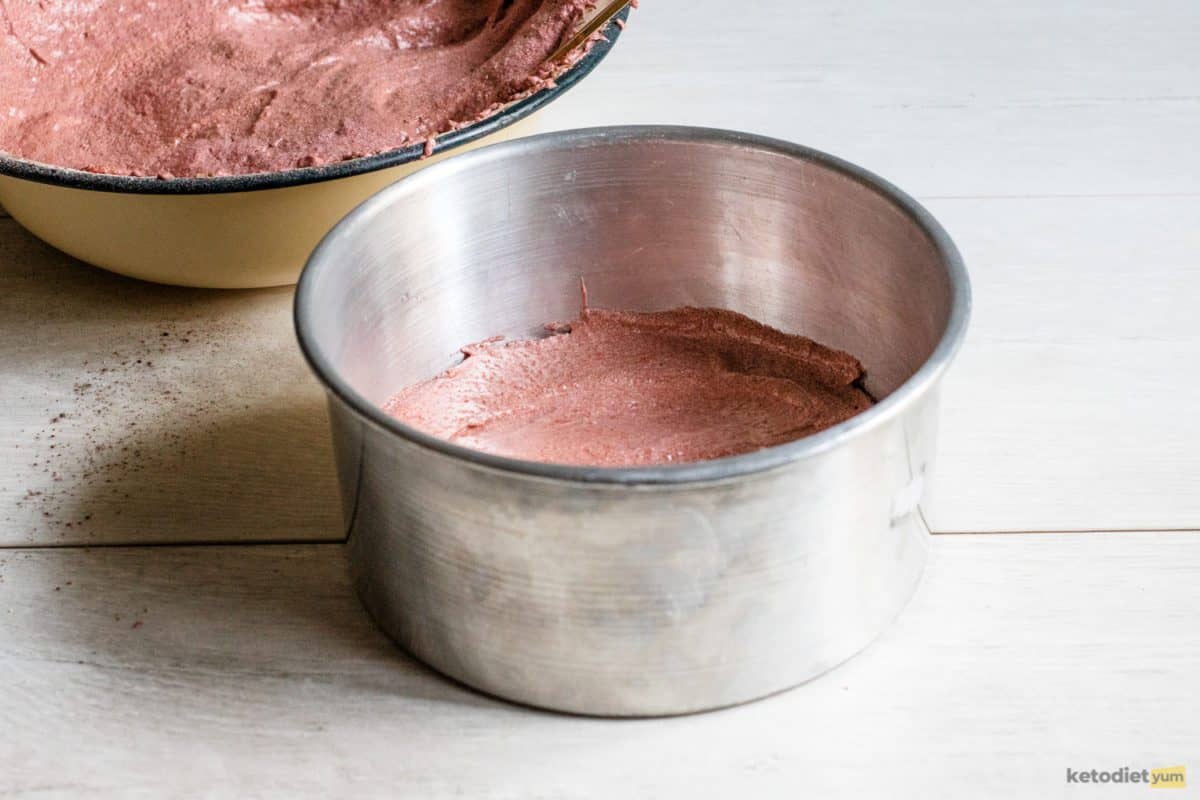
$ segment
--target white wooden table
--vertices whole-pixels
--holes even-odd
[[[542,117],[548,128],[660,121],[747,129],[811,144],[862,164],[909,190],[944,222],[966,255],[977,294],[972,333],[946,384],[937,495],[923,509],[935,536],[930,570],[912,605],[875,646],[845,666],[799,689],[740,709],[671,720],[621,722],[570,718],[508,706],[447,682],[405,657],[368,623],[347,584],[321,393],[293,347],[288,290],[224,293],[156,287],[100,273],[47,248],[0,215],[0,798],[96,795],[585,798],[1142,796],[1146,788],[1067,785],[1066,770],[1185,765],[1200,789],[1200,340],[1200,8],[1194,0],[912,2],[645,0],[607,63]]]

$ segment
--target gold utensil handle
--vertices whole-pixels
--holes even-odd
[[[548,61],[553,62],[561,60],[590,38],[594,33],[605,25],[625,7],[629,4],[630,0],[616,0],[611,2],[554,52]]]

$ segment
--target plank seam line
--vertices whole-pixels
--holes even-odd
[[[973,531],[967,530],[940,531],[930,531],[933,536],[979,536],[983,535],[992,536],[1048,535],[1067,534],[1093,534],[1097,535],[1112,534],[1148,534],[1165,533],[1200,534],[1200,529],[1189,527],[1153,527],[1151,528],[1098,528],[1076,529],[1024,529],[1002,530]]]
[[[78,543],[54,544],[24,544],[0,545],[0,552],[61,550],[122,549],[147,548],[178,548],[287,546],[344,544],[347,540],[343,538],[243,540],[191,540],[140,542],[134,541],[103,542],[90,544]]]
[[[0,552],[64,550],[163,548],[248,547],[313,546],[341,545],[347,543],[345,538],[321,539],[226,540],[196,540],[137,542],[133,541],[96,543],[0,545]],[[932,531],[932,536],[968,536],[1013,537],[1027,535],[1095,535],[1118,534],[1200,534],[1200,528],[1122,528],[1102,529],[1089,529],[1002,530],[998,531]]]

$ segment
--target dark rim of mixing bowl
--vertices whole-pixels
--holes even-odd
[[[970,313],[971,299],[969,279],[960,254],[946,231],[917,201],[881,177],[837,157],[793,143],[735,131],[671,126],[625,126],[564,131],[523,138],[486,147],[439,163],[395,183],[361,204],[326,235],[305,265],[295,292],[294,313],[297,338],[309,365],[328,389],[365,421],[416,444],[463,461],[511,473],[565,481],[615,485],[676,484],[730,479],[781,466],[832,449],[895,416],[935,385],[962,343]],[[453,173],[470,171],[478,164],[510,158],[536,157],[542,151],[611,144],[652,141],[710,144],[767,151],[816,164],[847,177],[890,201],[922,230],[945,266],[951,289],[951,307],[944,332],[932,353],[915,373],[876,405],[844,422],[816,434],[787,443],[732,457],[667,466],[609,468],[569,465],[513,459],[463,447],[422,432],[390,416],[349,386],[309,334],[310,320],[321,300],[314,287],[322,272],[347,267],[338,256],[344,242],[356,239],[362,226],[389,207],[392,196],[414,192]]]
[[[209,177],[164,178],[96,173],[24,160],[0,153],[0,174],[36,182],[72,188],[114,193],[165,195],[188,195],[242,192],[290,187],[349,177],[417,161],[424,156],[425,142],[421,141],[410,146],[360,158],[322,165],[273,172]],[[623,29],[615,20],[626,20],[630,10],[627,6],[603,29],[603,36],[592,44],[588,52],[558,78],[555,86],[537,92],[505,107],[495,114],[468,126],[436,137],[434,154],[453,149],[494,133],[523,119],[562,95],[590,73],[607,55]]]

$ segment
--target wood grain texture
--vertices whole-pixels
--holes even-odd
[[[986,0],[965,10],[949,0],[903,4],[770,1],[730,10],[727,4],[698,0],[684,13],[671,3],[644,3],[603,68],[545,113],[550,125],[675,122],[752,130],[808,144],[860,163],[917,196],[944,222],[964,253],[974,282],[976,310],[967,346],[947,378],[937,493],[925,507],[934,531],[989,531],[1200,528],[1200,422],[1184,410],[1200,401],[1200,384],[1186,365],[1200,363],[1193,306],[1200,293],[1200,152],[1189,142],[1200,127],[1200,18],[1191,2],[1056,4]]]
[[[966,345],[946,380],[935,490],[924,510],[934,531],[1075,530],[1119,528],[1200,528],[1200,419],[1188,410],[1200,406],[1200,383],[1190,365],[1200,364],[1200,330],[1195,323],[1194,303],[1200,295],[1200,198],[1071,198],[929,201],[929,206],[957,239],[971,270],[976,307]]]
[[[546,111],[545,120],[554,127],[635,123],[681,123],[748,130],[801,142],[856,161],[919,196],[996,196],[1200,193],[1200,150],[1193,145],[1200,118],[1200,25],[1193,0],[1170,0],[1043,3],[1038,0],[980,0],[967,8],[953,0],[924,0],[918,3],[758,0],[733,6],[720,0],[647,2],[631,15],[628,30],[601,69]]]
[[[965,254],[976,286],[976,315],[967,345],[946,382],[938,492],[925,508],[935,531],[969,531],[1200,528],[1200,422],[1170,409],[1194,407],[1200,387],[1187,368],[1200,354],[1190,308],[1200,291],[1200,151],[1192,142],[1200,124],[1200,23],[1192,0],[1071,4],[985,0],[968,9],[946,0],[910,4],[765,1],[731,8],[715,0],[693,0],[686,9],[662,0],[643,4],[604,66],[545,111],[547,128],[637,122],[673,122],[753,130],[813,145],[864,164],[919,197],[944,221]],[[16,377],[0,386],[0,543],[48,543],[326,537],[337,523],[319,393],[293,351],[285,292],[224,295],[147,288],[87,271],[35,243],[10,220],[0,220],[0,367]],[[118,489],[86,487],[80,477],[96,454],[82,427],[91,407],[73,397],[89,368],[136,352],[150,325],[176,317],[197,320],[213,350],[164,353],[155,362],[175,369],[123,391],[126,403],[107,417],[101,444],[157,454],[138,475],[121,477]],[[150,397],[160,382],[178,383],[181,397],[217,428],[208,432]],[[156,419],[134,440],[118,429],[132,413]],[[220,412],[202,411],[203,396],[215,385],[225,387]],[[75,413],[66,432],[48,431],[49,418]],[[175,437],[196,441],[177,450]],[[252,407],[234,410],[244,395]]]
[[[221,292],[164,287],[126,279],[87,267],[37,241],[10,219],[0,220],[0,385],[0,545],[216,540],[337,539],[342,535],[323,394],[300,357],[291,327],[291,290]]]
[[[0,550],[0,797],[237,797],[722,798],[1143,797],[1145,790],[1066,787],[1065,768],[1197,764],[1200,712],[1200,533],[935,536],[930,569],[913,603],[877,644],[835,672],[775,698],[724,712],[667,720],[617,722],[564,717],[513,707],[447,682],[401,654],[371,624],[351,594],[340,544]],[[970,337],[945,386],[937,495],[925,510],[935,531],[1200,527],[1200,425],[1189,411],[1200,401],[1200,343],[1191,308],[1200,293],[1200,92],[1200,19],[1194,1],[907,3],[768,0],[754,3],[646,1],[604,67],[544,113],[547,128],[639,122],[694,124],[750,130],[802,142],[864,164],[923,200],[955,236],[973,273],[977,309]],[[91,270],[35,241],[0,213],[0,545],[337,538],[340,533],[322,399],[292,344],[289,290],[225,293],[153,287]]]
[[[374,629],[350,593],[341,545],[65,549],[0,552],[0,792],[11,798],[114,794],[126,796],[595,798],[610,797],[1063,797],[1065,768],[1188,763],[1200,749],[1200,699],[1194,690],[1199,668],[1200,534],[1095,534],[1083,535],[935,537],[930,569],[912,604],[879,642],[844,666],[792,692],[723,712],[667,720],[618,721],[572,718],[513,707],[449,683],[405,657]]]

